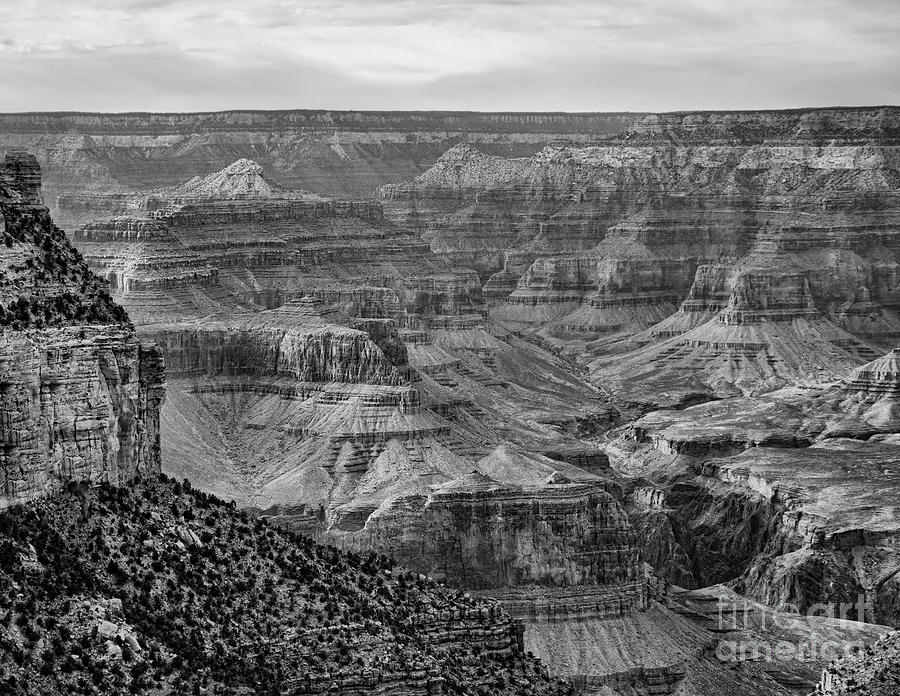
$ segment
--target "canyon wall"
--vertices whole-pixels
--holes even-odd
[[[130,216],[88,223],[72,234],[92,269],[110,280],[114,297],[128,307],[140,335],[161,345],[169,370],[168,398],[161,415],[163,470],[300,531],[350,550],[388,552],[410,569],[494,600],[532,629],[524,646],[552,659],[551,673],[623,679],[644,658],[632,644],[612,675],[573,652],[570,667],[553,655],[549,633],[569,635],[614,618],[627,630],[643,630],[651,604],[648,579],[633,532],[616,499],[620,488],[602,458],[578,433],[612,417],[599,395],[563,359],[488,320],[477,273],[451,264],[403,228],[384,219],[380,202],[337,202],[277,188],[254,163],[239,161],[222,170],[152,194],[131,199]],[[675,627],[660,640],[654,658],[672,686],[682,679],[671,650],[688,621],[670,618]],[[615,640],[591,653],[617,651]],[[707,638],[695,635],[697,654]],[[637,680],[651,685],[656,673]]]
[[[67,226],[123,211],[129,193],[169,186],[222,168],[241,156],[252,159],[265,166],[282,185],[343,197],[370,197],[380,185],[408,180],[427,170],[449,147],[468,142],[485,152],[510,157],[527,156],[558,140],[588,144],[604,139],[626,137],[629,143],[667,136],[681,142],[760,143],[770,139],[787,139],[813,145],[836,138],[861,141],[874,132],[897,139],[897,109],[874,108],[717,113],[713,112],[662,114],[626,113],[565,114],[558,113],[381,112],[306,110],[284,111],[240,111],[186,114],[138,114],[44,113],[0,114],[0,151],[25,147],[36,154],[45,171],[46,200],[58,221]]]
[[[796,605],[801,612],[820,605],[848,607],[854,619],[893,626],[899,625],[897,574],[900,564],[897,547],[899,527],[891,500],[898,486],[896,467],[900,454],[897,444],[896,351],[892,351],[838,380],[802,389],[788,388],[762,395],[731,398],[677,410],[651,412],[634,422],[615,450],[628,458],[628,466],[636,475],[629,508],[633,522],[645,540],[646,557],[662,575],[683,586],[696,587],[728,581],[739,593],[772,606]]]
[[[560,136],[588,142],[601,134],[615,132],[635,120],[633,114],[501,114],[449,112],[367,112],[298,110],[294,111],[244,111],[186,114],[96,114],[56,113],[0,114],[0,151],[23,146],[36,154],[45,171],[45,195],[55,217],[65,226],[126,211],[129,194],[173,185],[224,167],[240,157],[251,158],[265,167],[279,183],[294,189],[305,189],[338,197],[370,197],[381,184],[408,179],[427,169],[441,153],[458,142],[473,142],[491,152],[513,156],[531,154]]]
[[[0,509],[53,493],[72,480],[123,484],[138,476],[158,474],[160,457],[159,411],[163,396],[164,369],[161,354],[154,346],[140,343],[121,308],[114,304],[102,283],[92,276],[61,230],[55,227],[40,199],[41,168],[32,156],[22,153],[9,153],[0,171],[0,205],[4,243],[0,248],[0,423],[4,445],[0,460]]]
[[[900,164],[897,108],[799,112],[647,116],[593,145],[553,144],[528,157],[506,158],[464,143],[449,150],[427,171],[407,183],[385,185],[378,191],[388,219],[416,228],[435,252],[478,271],[494,319],[517,331],[533,333],[580,361],[599,382],[617,391],[636,389],[661,403],[693,391],[722,395],[837,375],[876,357],[900,335],[896,223],[900,213]]]

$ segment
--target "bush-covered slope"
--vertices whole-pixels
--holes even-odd
[[[51,221],[49,211],[40,202],[40,169],[34,156],[23,153],[9,153],[0,165],[0,325],[20,329],[77,324],[98,324],[121,323],[129,321],[125,310],[113,302],[105,282],[92,274],[78,251],[71,246],[65,233]]]
[[[164,478],[160,481],[142,482],[127,488],[70,486],[65,492],[31,505],[11,509],[0,516],[0,692],[12,694],[265,694],[340,693],[419,694],[563,694],[568,688],[549,680],[537,661],[519,652],[516,628],[495,605],[467,597],[423,577],[399,571],[384,556],[348,554],[278,529],[235,510],[228,504]]]

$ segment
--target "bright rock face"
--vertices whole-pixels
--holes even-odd
[[[0,247],[0,262],[4,267],[0,339],[0,435],[5,445],[0,460],[0,507],[6,507],[52,493],[71,481],[107,482],[121,485],[140,475],[159,472],[159,411],[163,396],[164,369],[160,352],[151,345],[141,345],[131,327],[123,322],[125,315],[65,240],[65,235],[51,224],[46,208],[40,204],[40,170],[33,156],[10,154],[0,172],[0,204],[7,243]]]

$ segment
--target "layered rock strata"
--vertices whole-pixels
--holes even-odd
[[[444,151],[461,142],[473,144],[484,152],[511,157],[527,156],[558,140],[588,144],[605,140],[632,145],[665,139],[688,144],[759,144],[772,141],[815,146],[824,142],[865,143],[873,134],[887,142],[896,142],[896,108],[808,110],[804,111],[651,114],[629,113],[602,114],[355,112],[326,111],[226,112],[211,114],[0,114],[0,150],[24,146],[36,153],[47,174],[48,200],[55,214],[66,226],[125,212],[132,193],[172,186],[226,166],[238,157],[249,158],[272,170],[281,184],[334,196],[369,196],[380,185],[408,180],[425,171]]]
[[[333,201],[284,190],[267,179],[253,162],[241,161],[225,170],[154,195],[170,204],[141,218],[120,218],[85,225],[73,235],[91,266],[111,281],[114,296],[129,309],[141,333],[162,345],[173,377],[171,407],[180,411],[163,422],[179,429],[207,417],[243,422],[248,412],[272,412],[272,424],[293,439],[279,455],[254,440],[258,415],[247,433],[227,428],[204,445],[173,432],[173,457],[196,475],[216,457],[244,468],[242,452],[263,463],[273,480],[253,471],[260,507],[308,505],[315,510],[330,499],[351,501],[355,483],[341,484],[345,494],[330,494],[323,483],[345,467],[359,475],[386,454],[380,443],[405,443],[415,462],[437,461],[455,471],[459,460],[481,456],[508,439],[538,450],[575,442],[559,435],[560,424],[573,421],[596,396],[555,357],[485,323],[479,280],[473,271],[451,267],[404,230],[383,221],[379,203]],[[281,477],[301,453],[313,463],[319,483],[285,484]],[[557,421],[535,424],[548,397],[560,407]],[[380,423],[405,420],[415,410],[415,424],[379,432]],[[353,431],[353,437],[335,437],[321,422],[333,423],[339,433]],[[373,419],[355,421],[361,399]],[[218,396],[225,394],[246,394],[238,404]]]
[[[895,476],[900,453],[896,445],[895,355],[893,351],[838,381],[804,389],[790,388],[764,395],[721,400],[677,411],[659,411],[640,418],[629,429],[628,439],[607,449],[613,464],[633,477],[631,517],[645,542],[648,561],[673,582],[690,587],[729,580],[737,590],[765,604],[798,606],[802,611],[820,604],[849,607],[853,618],[894,626],[898,625],[896,577],[900,564],[896,551],[897,526],[890,500],[898,485]]]
[[[896,226],[900,187],[893,109],[876,112],[785,114],[783,119],[755,121],[751,113],[734,119],[700,115],[661,118],[660,128],[637,124],[598,147],[551,146],[528,158],[510,159],[487,154],[465,145],[450,150],[413,182],[385,186],[379,192],[389,218],[417,227],[435,251],[477,269],[495,306],[491,315],[517,330],[534,331],[585,362],[598,381],[649,393],[697,391],[725,394],[832,376],[875,357],[898,336]],[[818,366],[804,359],[809,352],[824,357]],[[820,131],[835,136],[826,144],[816,139]]]
[[[631,438],[662,452],[698,456],[733,453],[751,447],[807,447],[814,443],[842,437],[862,440],[889,440],[898,427],[896,381],[896,350],[891,352],[853,371],[843,379],[806,388],[788,388],[753,397],[740,397],[702,404],[683,410],[656,411],[641,417],[630,425]]]
[[[281,188],[262,175],[259,165],[244,159],[217,173],[153,195],[154,205],[145,204],[144,217],[116,218],[87,224],[74,232],[73,238],[93,269],[109,281],[115,295],[139,325],[205,317],[213,312],[244,313],[256,306],[273,309],[288,300],[306,296],[318,297],[354,315],[372,317],[397,316],[402,309],[423,313],[451,314],[473,309],[480,300],[480,287],[471,272],[453,270],[430,254],[426,246],[406,231],[384,222],[381,207],[375,202],[331,200]]]
[[[79,245],[97,270],[115,279],[115,295],[131,308],[142,334],[160,344],[169,364],[169,397],[162,415],[164,468],[294,528],[358,551],[374,547],[397,556],[408,567],[496,599],[529,626],[553,624],[555,633],[616,618],[624,627],[647,624],[648,583],[632,533],[613,496],[620,492],[596,450],[576,436],[610,414],[596,391],[586,386],[566,361],[487,320],[480,301],[480,281],[474,272],[452,267],[398,229],[353,209],[322,225],[319,217],[279,213],[288,206],[297,211],[307,200],[275,197],[197,199],[153,212],[149,218],[92,223],[76,233]],[[253,259],[243,268],[225,262],[239,247],[264,245],[273,234],[300,242],[297,257]],[[154,242],[162,254],[193,250],[178,286],[148,248]],[[596,665],[570,669],[554,663],[553,673],[604,676]],[[680,668],[660,649],[658,662],[677,676]],[[551,657],[538,633],[525,645]],[[352,234],[356,248],[324,253],[339,243]],[[117,263],[144,264],[139,286],[134,271]],[[654,684],[656,672],[637,676],[640,683]],[[243,292],[252,274],[256,294]],[[264,182],[240,186],[266,192]],[[674,645],[677,631],[659,644]]]
[[[101,281],[92,276],[78,253],[70,246],[63,232],[54,226],[40,198],[40,169],[34,157],[23,153],[8,154],[0,173],[0,208],[5,244],[0,247],[0,264],[3,270],[0,285],[0,421],[4,445],[0,460],[0,509],[50,494],[74,480],[123,484],[141,475],[152,475],[159,470],[159,410],[163,397],[164,370],[161,355],[154,346],[140,343],[121,308],[114,304]]]
[[[68,226],[127,212],[135,194],[179,185],[183,182],[221,169],[240,157],[260,162],[285,187],[307,189],[331,196],[352,197],[370,196],[383,183],[406,180],[426,170],[442,152],[460,141],[472,142],[495,153],[514,156],[530,154],[561,136],[589,143],[601,133],[613,133],[633,122],[633,114],[521,114],[327,111],[298,110],[274,112],[225,112],[214,114],[147,114],[141,115],[63,114],[0,115],[0,150],[24,146],[36,153],[48,176],[48,200],[56,217]]]
[[[647,607],[645,580],[632,530],[611,495],[605,491],[604,481],[570,468],[566,472],[582,479],[577,483],[546,465],[565,468],[547,459],[543,466],[552,472],[544,484],[525,486],[511,482],[531,473],[509,468],[509,453],[501,450],[479,463],[478,469],[422,493],[388,500],[370,517],[355,539],[364,548],[390,549],[403,563],[458,586],[499,598],[513,615],[531,621],[565,621],[630,614]],[[505,465],[499,472],[493,462],[505,458]],[[503,483],[486,474],[486,470],[507,480]],[[528,461],[519,457],[520,467]]]
[[[4,558],[0,584],[17,592],[4,592],[0,608],[13,622],[0,629],[0,680],[10,694],[62,694],[85,689],[92,678],[95,692],[150,694],[160,691],[253,690],[352,694],[374,689],[383,694],[464,693],[474,685],[502,693],[570,693],[569,686],[550,680],[532,657],[523,655],[521,628],[494,603],[440,587],[427,577],[395,573],[386,557],[345,555],[295,535],[278,533],[185,483],[160,482],[159,413],[163,395],[163,354],[154,346],[140,344],[125,316],[40,206],[40,173],[35,159],[17,153],[0,170],[0,201],[5,237],[2,327],[0,331],[0,416],[4,445],[0,465],[0,543]],[[303,304],[288,316],[307,330],[283,330],[274,348],[272,327],[243,326],[246,335],[191,335],[204,346],[192,353],[183,336],[161,335],[176,344],[182,355],[203,353],[197,363],[176,362],[174,371],[256,376],[269,373],[292,383],[338,381],[393,386],[401,380],[396,367],[365,331],[308,321],[312,315]],[[386,346],[396,340],[393,360],[406,364],[398,332],[372,328],[373,338]],[[249,566],[241,573],[235,564],[241,557]],[[245,625],[224,618],[233,612]],[[180,355],[167,344],[166,354]]]

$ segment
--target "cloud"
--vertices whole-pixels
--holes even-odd
[[[4,85],[0,106],[4,110],[204,110],[226,108],[433,108],[551,110],[640,110],[778,107],[824,104],[893,103],[900,101],[900,41],[900,4],[893,0],[643,0],[361,0],[216,0],[43,0],[15,8],[0,4],[0,65]]]

